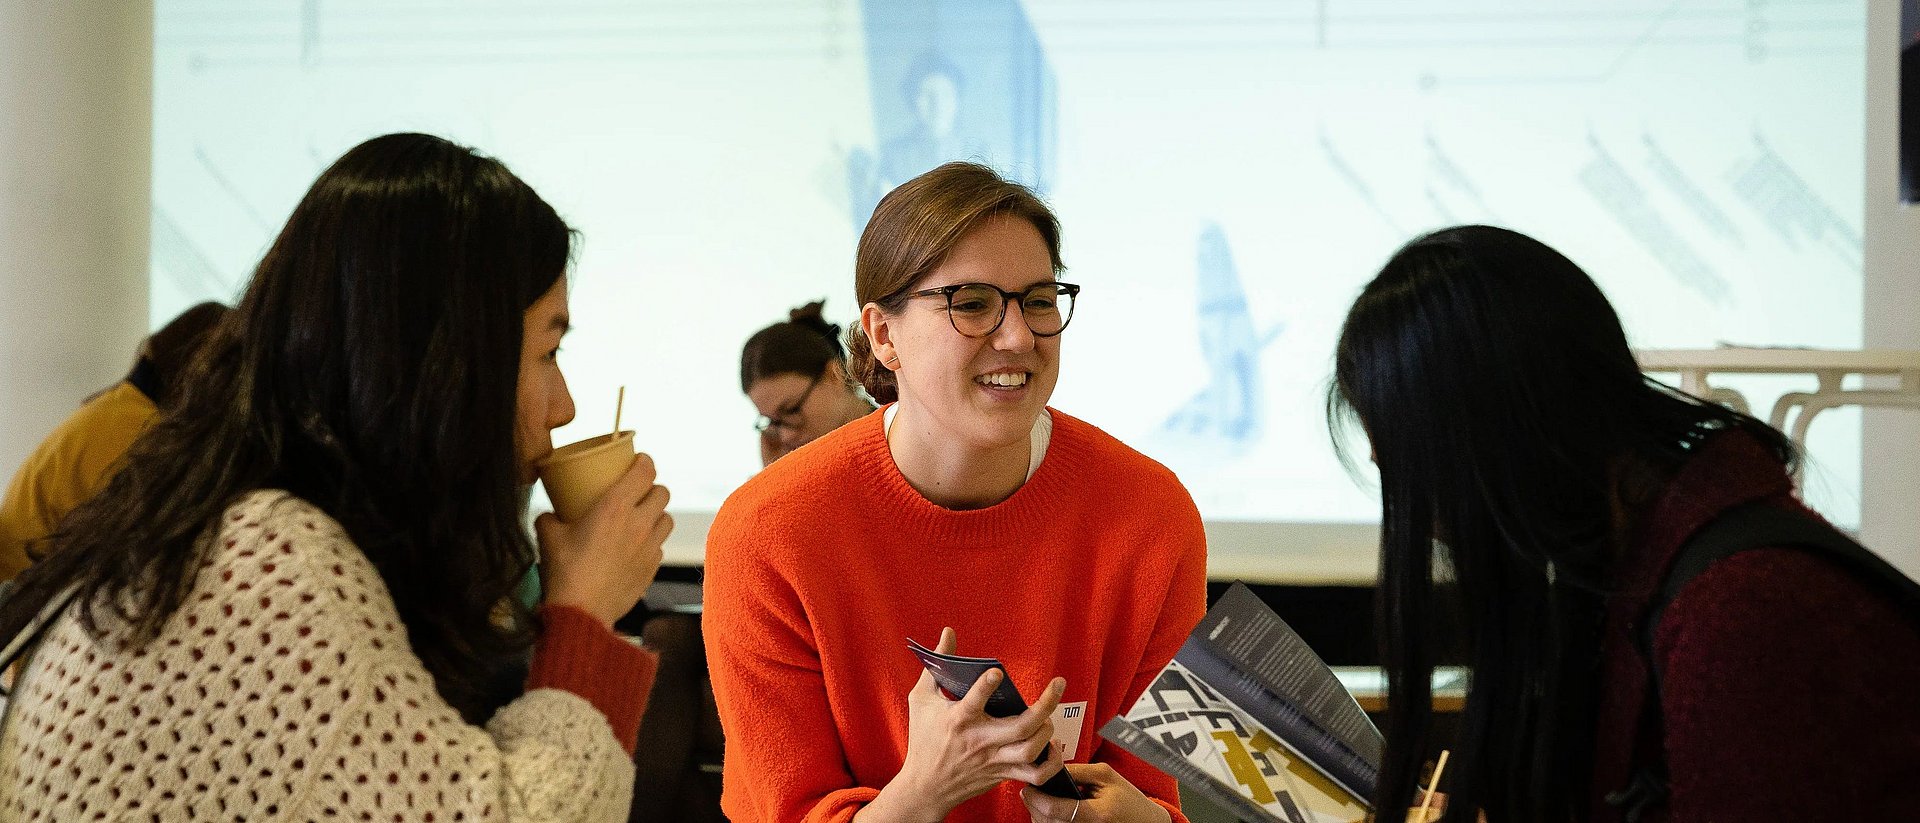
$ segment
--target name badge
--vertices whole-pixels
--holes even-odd
[[[1053,740],[1063,748],[1063,760],[1070,762],[1075,760],[1088,704],[1087,700],[1078,702],[1059,704],[1052,716],[1053,730]]]

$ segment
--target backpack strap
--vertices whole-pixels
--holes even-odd
[[[1920,585],[1838,529],[1805,514],[1756,500],[1724,511],[1686,541],[1676,553],[1644,615],[1636,639],[1637,648],[1649,667],[1648,717],[1653,718],[1653,727],[1658,729],[1661,683],[1665,668],[1654,652],[1654,636],[1667,608],[1687,585],[1719,560],[1756,547],[1794,547],[1832,559],[1852,575],[1888,595],[1920,623]],[[1622,808],[1629,823],[1637,820],[1647,810],[1664,804],[1668,793],[1664,757],[1658,763],[1641,763],[1633,770],[1630,785],[1608,795],[1607,803]]]
[[[1717,561],[1749,549],[1763,547],[1795,547],[1832,559],[1855,577],[1882,591],[1911,613],[1920,616],[1920,585],[1871,551],[1836,528],[1801,513],[1755,501],[1725,511],[1683,544],[1665,575],[1658,595],[1650,604],[1637,639],[1642,656],[1649,661],[1656,695],[1664,669],[1653,653],[1653,638],[1665,611],[1686,585]]]

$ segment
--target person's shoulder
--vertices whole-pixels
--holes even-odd
[[[1683,586],[1663,613],[1655,645],[1665,653],[1722,665],[1737,665],[1740,658],[1770,659],[1783,664],[1798,656],[1850,656],[1856,650],[1877,649],[1920,657],[1920,616],[1913,603],[1902,604],[1887,590],[1831,558],[1800,548],[1766,547],[1743,551],[1717,561]]]
[[[796,507],[785,505],[797,501],[811,501],[830,496],[844,489],[849,480],[862,476],[871,470],[875,448],[885,449],[885,439],[880,430],[880,413],[876,412],[839,428],[775,460],[730,494],[722,507],[723,513],[729,509],[748,511],[795,509],[805,511],[805,506]]]
[[[350,630],[378,637],[400,633],[397,610],[378,571],[337,520],[312,503],[281,489],[260,489],[243,494],[228,505],[208,537],[211,541],[196,588],[201,598],[228,601],[277,615],[294,611],[352,625]]]
[[[879,460],[887,458],[887,443],[877,413],[832,431],[771,463],[730,494],[707,528],[707,565],[708,597],[729,578],[747,570],[784,570],[777,574],[806,574],[823,561],[817,547],[847,533],[845,514],[860,505],[860,492],[870,480]]]
[[[1095,425],[1057,410],[1050,409],[1053,422],[1053,434],[1049,449],[1057,448],[1076,474],[1107,486],[1118,485],[1135,489],[1144,494],[1157,497],[1169,495],[1190,500],[1189,493],[1172,470]]]
[[[81,437],[129,443],[145,430],[159,414],[157,406],[144,394],[130,384],[123,381],[85,403],[68,418],[62,427]]]
[[[100,414],[143,420],[159,413],[155,402],[133,384],[123,380],[86,402],[82,408],[95,411]]]
[[[59,424],[43,443],[42,448],[53,460],[65,463],[91,481],[106,472],[158,416],[158,409],[149,399],[130,384],[122,382],[85,403]]]
[[[328,513],[308,501],[282,489],[257,489],[239,495],[226,506],[215,530],[217,538],[223,541],[221,549],[236,548],[243,542],[259,542],[284,546],[287,552],[299,555],[327,555],[337,553],[342,546],[351,548],[352,542],[344,528]]]
[[[1748,612],[1769,601],[1806,601],[1808,609],[1883,598],[1877,586],[1833,558],[1802,548],[1779,546],[1750,548],[1719,559],[1681,587],[1670,607],[1684,607],[1689,612]]]

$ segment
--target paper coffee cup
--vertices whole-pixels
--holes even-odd
[[[573,523],[583,517],[599,499],[630,467],[635,457],[634,432],[629,430],[594,437],[558,448],[537,463],[538,472],[557,515],[562,521]]]

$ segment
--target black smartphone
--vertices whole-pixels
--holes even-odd
[[[909,638],[909,648],[933,676],[937,684],[955,700],[963,699],[974,683],[989,670],[1000,669],[1003,677],[993,694],[988,697],[983,711],[991,717],[1002,718],[1017,715],[1027,710],[1028,705],[1006,674],[1005,667],[998,659],[966,657],[944,654],[929,649]],[[1035,785],[1042,792],[1059,798],[1084,799],[1066,769],[1062,768],[1046,781]],[[1044,761],[1047,755],[1044,751],[1035,763]]]

